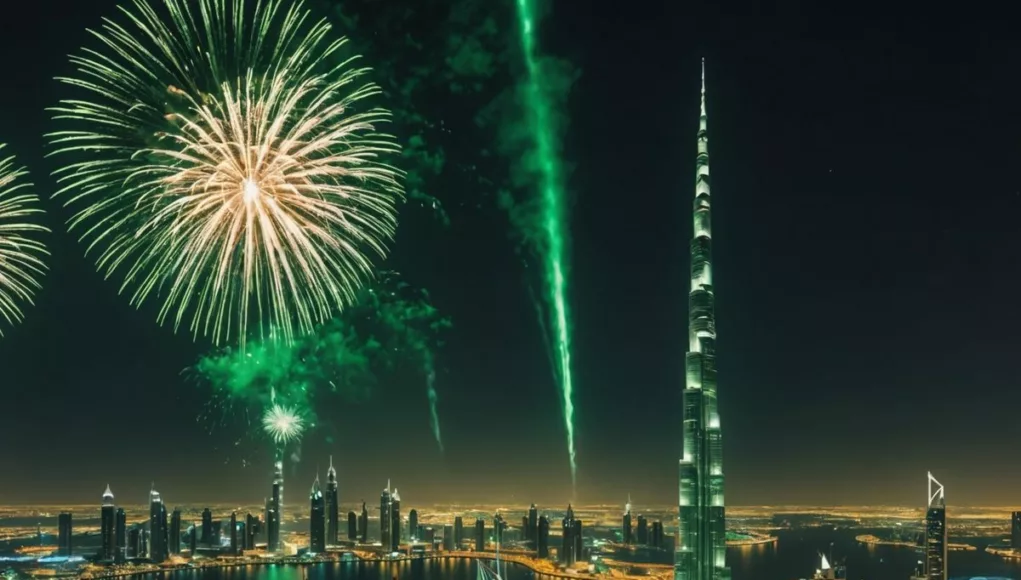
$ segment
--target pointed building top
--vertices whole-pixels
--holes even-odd
[[[400,498],[398,490],[395,488],[392,495],[392,500],[395,501],[399,502]]]
[[[330,460],[328,472],[328,478],[333,479],[335,479],[336,475],[336,471],[333,465],[332,456],[331,454],[330,456]]]
[[[317,473],[313,483],[311,490],[312,494],[314,494],[319,493],[320,489],[320,481],[319,476],[317,471]]]
[[[706,112],[706,102],[705,97],[706,93],[705,72],[705,60],[703,56],[701,63],[701,96],[700,113],[702,120],[700,129],[705,130],[704,121],[707,115]]]
[[[630,514],[632,507],[632,503],[630,493],[629,493],[625,508],[625,514]]]
[[[114,499],[114,495],[111,490],[110,485],[108,484],[105,491],[102,496],[103,504],[105,506],[112,506]]]

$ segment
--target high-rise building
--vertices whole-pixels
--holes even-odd
[[[171,520],[169,532],[169,554],[179,554],[181,551],[181,544],[182,530],[181,513],[180,509],[174,509],[171,516]]]
[[[219,548],[222,546],[222,540],[223,536],[222,531],[222,526],[223,522],[219,520],[215,520],[212,524],[212,546],[210,547]]]
[[[629,494],[622,520],[622,542],[627,545],[633,544],[634,542],[632,525],[631,502],[630,494]]]
[[[282,519],[284,478],[283,473],[283,457],[279,451],[274,460],[274,475],[270,499],[267,505],[266,512],[267,544],[267,552],[277,552],[281,549],[280,536],[280,527]]]
[[[232,511],[229,524],[230,544],[230,553],[237,556],[242,548],[239,536],[239,525],[236,512]]]
[[[127,541],[126,514],[122,508],[117,508],[115,516],[115,561],[122,562],[126,560],[127,555],[126,551]]]
[[[256,540],[261,526],[258,517],[249,513],[246,516],[246,536],[245,549],[254,550],[256,546]]]
[[[569,503],[565,516],[562,521],[562,538],[561,549],[559,553],[559,561],[566,566],[571,566],[577,561],[578,555],[576,549],[577,543],[574,538],[575,530],[576,530],[574,513],[571,505]]]
[[[454,534],[452,525],[444,525],[443,530],[443,546],[445,551],[452,551],[455,549]]]
[[[430,526],[424,528],[423,533],[423,543],[427,545],[432,549],[435,547],[435,529]]]
[[[213,541],[213,527],[212,514],[210,508],[205,508],[202,513],[201,533],[200,542],[202,545],[207,546],[211,545]]]
[[[494,540],[497,545],[501,545],[503,541],[504,532],[507,528],[507,524],[504,518],[498,512],[494,516],[493,524],[494,534]]]
[[[683,454],[679,464],[679,530],[675,556],[675,580],[729,580],[730,571],[726,564],[726,549],[723,464],[720,419],[717,401],[717,377],[715,357],[715,341],[716,335],[711,251],[710,184],[704,65],[703,61],[699,130],[697,134],[697,154],[690,269],[691,283],[688,299],[688,325],[689,343],[685,361],[685,387],[683,393]]]
[[[928,475],[928,501],[925,526],[925,577],[929,580],[947,580],[947,535],[944,488],[930,473]]]
[[[398,551],[401,538],[400,500],[399,491],[395,488],[392,495],[390,513],[391,521],[390,532],[391,544],[390,542],[391,551],[395,552]]]
[[[418,522],[418,514],[416,509],[411,509],[409,512],[409,521],[408,530],[409,540],[412,542],[416,541],[419,537]]]
[[[357,516],[354,511],[349,511],[347,518],[348,526],[348,537],[351,542],[358,542],[358,520]]]
[[[189,526],[188,533],[189,538],[188,540],[189,550],[192,557],[197,553],[198,539],[198,530],[194,524]]]
[[[549,557],[549,534],[550,526],[548,518],[545,515],[538,518],[536,548],[538,557],[544,559]]]
[[[150,561],[158,563],[167,560],[167,524],[165,507],[160,495],[153,487],[150,492],[149,496],[150,504],[150,516],[149,520],[150,526],[149,550],[148,552]]]
[[[392,523],[391,507],[392,505],[390,485],[389,479],[386,488],[381,492],[380,505],[380,514],[379,518],[380,526],[380,541],[384,551],[392,546],[390,534],[390,527]]]
[[[236,526],[237,541],[236,556],[241,554],[247,549],[247,526],[245,521],[237,521]]]
[[[73,531],[72,514],[68,512],[59,513],[58,520],[58,554],[65,556],[69,556],[73,555],[73,548],[72,541]]]
[[[454,537],[455,549],[461,549],[461,544],[464,539],[464,535],[463,516],[456,516],[454,522]]]
[[[126,549],[126,554],[128,558],[141,558],[145,555],[143,530],[139,527],[136,526],[131,529],[128,534],[128,543]]]
[[[523,522],[524,527],[524,539],[528,542],[532,549],[536,549],[537,532],[538,524],[538,512],[536,504],[532,503],[530,506],[527,517]]]
[[[485,530],[485,522],[482,517],[478,517],[475,522],[475,551],[480,552],[484,551],[486,543]]]
[[[1021,511],[1012,512],[1011,521],[1011,545],[1014,550],[1021,550]]]
[[[665,538],[663,525],[661,521],[655,521],[652,525],[650,546],[661,549],[665,547]]]
[[[359,531],[360,543],[365,544],[367,543],[368,513],[365,502],[363,500],[361,514],[359,520]]]
[[[639,515],[637,518],[636,535],[636,540],[639,545],[649,545],[649,540],[648,526],[647,519],[643,516]]]
[[[326,500],[321,490],[318,474],[313,483],[310,493],[310,551],[314,553],[326,553]]]
[[[333,464],[332,456],[331,454],[327,478],[326,504],[327,524],[326,541],[327,545],[337,545],[339,542],[340,519],[339,496],[337,474]]]
[[[102,497],[101,518],[101,551],[100,555],[102,560],[111,561],[115,559],[116,549],[116,507],[114,503],[114,496],[109,485],[108,485]]]
[[[572,539],[574,543],[574,553],[576,561],[585,559],[583,543],[582,520],[575,518],[573,522]]]

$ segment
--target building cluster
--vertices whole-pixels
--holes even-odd
[[[650,524],[644,516],[638,515],[636,520],[633,519],[631,498],[629,494],[622,519],[621,536],[622,543],[629,546],[645,546],[662,549],[666,548],[663,525],[661,521],[655,521]]]

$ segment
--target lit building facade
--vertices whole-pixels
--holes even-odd
[[[400,496],[397,489],[395,488],[391,497],[390,518],[391,516],[390,537],[390,548],[392,552],[398,552],[401,536]]]
[[[333,465],[332,456],[330,456],[330,463],[327,475],[326,508],[327,518],[327,531],[326,535],[327,545],[337,545],[339,542],[340,519],[339,496],[337,474]]]
[[[267,533],[267,552],[278,552],[282,547],[280,541],[280,531],[283,503],[283,487],[284,483],[282,454],[278,451],[274,463],[274,477],[271,492],[271,496],[267,504],[265,517]]]
[[[1021,511],[1012,512],[1011,519],[1011,545],[1014,550],[1021,550]]]
[[[168,545],[167,536],[167,515],[165,506],[158,491],[151,489],[150,494],[150,539],[148,555],[151,562],[164,562],[167,558],[167,549]]]
[[[388,549],[391,545],[390,527],[392,523],[391,509],[392,503],[390,486],[390,482],[388,479],[387,487],[381,492],[380,507],[380,541],[384,550]]]
[[[688,325],[689,343],[685,361],[685,388],[683,392],[683,454],[679,464],[679,530],[675,556],[675,580],[730,580],[730,571],[726,564],[726,544],[721,426],[717,402],[717,378],[715,358],[715,343],[716,335],[711,251],[710,184],[704,65],[703,61],[700,115],[697,143],[695,194],[693,209],[693,237],[690,245],[691,257],[690,269],[691,283],[688,301]]]
[[[947,537],[944,487],[928,472],[928,500],[925,525],[925,577],[929,580],[947,580]]]
[[[325,553],[326,549],[326,500],[320,487],[320,482],[317,475],[312,486],[310,494],[310,551],[314,553]]]
[[[633,533],[631,507],[631,499],[629,494],[628,500],[625,506],[625,510],[622,519],[622,542],[627,545],[633,544]]]
[[[116,551],[116,507],[114,503],[114,496],[108,484],[102,497],[101,518],[101,560],[111,561],[115,559]]]

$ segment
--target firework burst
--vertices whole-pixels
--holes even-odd
[[[55,107],[55,118],[67,127],[49,136],[57,154],[69,162],[57,172],[65,202],[76,210],[69,227],[78,231],[106,277],[122,276],[121,290],[137,305],[149,299],[159,302],[158,320],[222,342],[235,336],[242,346],[250,332],[264,338],[272,328],[287,342],[353,302],[359,289],[372,274],[375,260],[384,258],[396,226],[396,204],[402,196],[401,172],[387,163],[400,151],[393,138],[377,132],[390,113],[364,104],[381,91],[363,77],[369,69],[352,67],[355,57],[341,58],[346,39],[329,40],[330,25],[312,21],[302,3],[265,0],[246,7],[244,0],[199,0],[163,0],[157,4],[136,0],[122,11],[123,24],[107,19],[92,35],[100,46],[70,58],[79,74],[60,80],[86,95]]]
[[[49,230],[33,221],[35,217],[42,213],[37,196],[30,192],[31,184],[25,181],[26,170],[15,167],[14,157],[0,158],[0,315],[9,325],[18,322],[23,318],[21,305],[25,303],[31,304],[33,293],[40,288],[40,280],[47,268],[42,260],[48,253],[41,239],[41,235]],[[0,150],[6,147],[0,143]]]
[[[300,438],[305,427],[305,420],[295,408],[275,404],[265,412],[262,420],[264,431],[279,445],[283,445]]]

